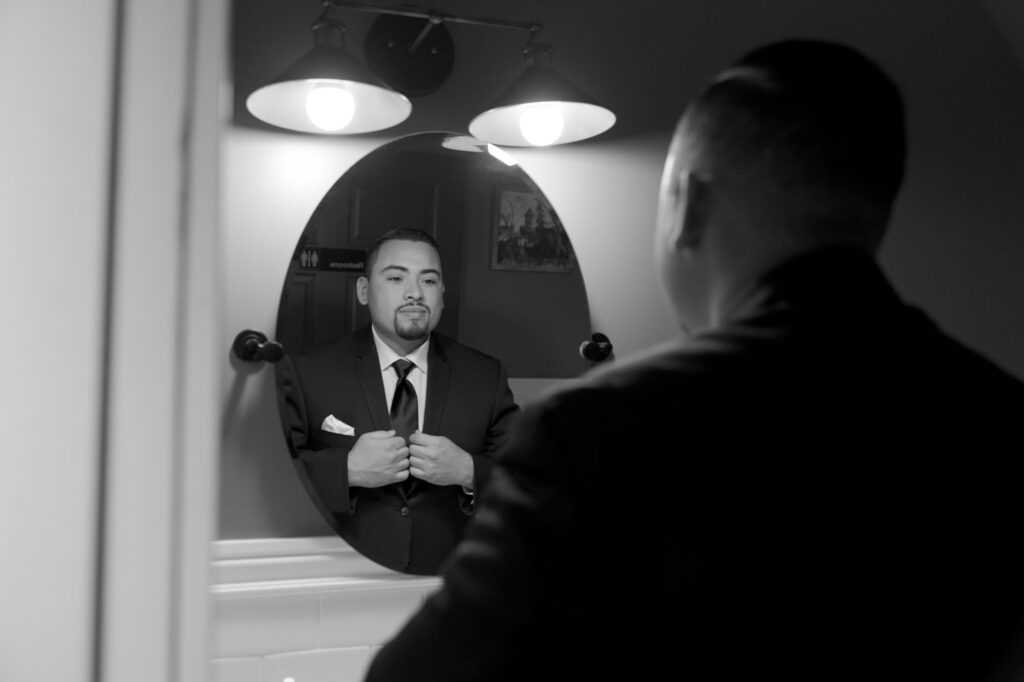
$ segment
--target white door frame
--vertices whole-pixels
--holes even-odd
[[[120,44],[115,101],[112,256],[109,301],[107,399],[99,599],[98,682],[192,682],[205,679],[208,654],[208,549],[215,532],[219,436],[219,363],[226,362],[226,349],[216,347],[221,301],[218,204],[219,132],[225,116],[221,91],[227,48],[227,0],[149,1],[117,2]]]

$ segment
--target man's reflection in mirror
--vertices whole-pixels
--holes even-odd
[[[493,460],[506,443],[518,411],[502,361],[435,332],[445,305],[443,271],[438,245],[428,233],[413,229],[396,229],[381,235],[367,252],[364,276],[356,283],[359,303],[368,307],[371,323],[339,340],[286,357],[276,367],[282,417],[290,450],[340,536],[369,559],[399,572],[434,576],[461,537]]]

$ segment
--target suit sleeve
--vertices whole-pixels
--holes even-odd
[[[509,387],[507,371],[500,361],[493,393],[493,404],[484,453],[471,454],[474,461],[474,492],[478,496],[486,486],[494,460],[508,446],[513,430],[515,421],[519,416],[519,408]]]
[[[304,485],[316,501],[332,514],[346,516],[355,510],[356,494],[350,494],[347,466],[348,454],[355,441],[354,437],[332,436],[337,442],[325,447],[313,448],[311,429],[319,429],[319,425],[311,425],[310,414],[298,364],[290,356],[286,356],[274,366],[279,396],[278,405],[288,447]],[[333,438],[326,433],[320,438]]]

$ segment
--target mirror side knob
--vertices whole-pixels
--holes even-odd
[[[599,333],[594,333],[590,340],[585,341],[580,345],[579,350],[580,355],[585,359],[594,362],[600,362],[605,360],[612,354],[613,346],[606,335]]]
[[[276,363],[284,357],[284,351],[283,347],[279,342],[273,341],[269,341],[260,346],[260,355],[263,360],[269,363]]]
[[[268,341],[266,335],[258,331],[252,330],[244,330],[235,337],[232,347],[234,354],[243,361],[250,362],[266,361],[272,363],[278,362],[284,355],[283,345],[275,341]]]

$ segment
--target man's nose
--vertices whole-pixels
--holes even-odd
[[[420,301],[423,297],[422,286],[417,282],[410,282],[406,288],[405,297],[406,299]]]

